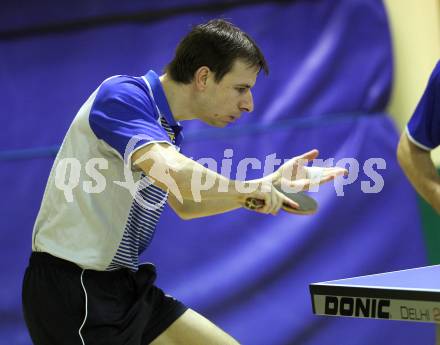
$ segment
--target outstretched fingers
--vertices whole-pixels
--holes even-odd
[[[312,187],[321,185],[329,182],[333,180],[339,176],[344,176],[348,174],[348,171],[343,168],[334,167],[336,168],[324,168],[320,169],[319,173],[315,172],[312,175],[307,173],[307,177],[287,182],[283,181],[287,186],[295,192],[306,191],[312,188]]]
[[[307,152],[301,155],[296,157],[296,158],[308,160],[312,160],[315,159],[319,155],[319,151],[317,149],[313,149]]]

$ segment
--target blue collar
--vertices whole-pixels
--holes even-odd
[[[183,138],[182,127],[175,119],[172,113],[170,108],[164,91],[158,75],[154,71],[150,70],[145,76],[151,88],[153,95],[154,100],[159,108],[160,115],[164,116],[166,120],[175,133],[176,145],[180,145]]]

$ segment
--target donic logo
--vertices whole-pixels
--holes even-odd
[[[336,315],[347,316],[364,317],[384,319],[389,319],[390,316],[388,308],[390,307],[390,300],[382,299],[361,298],[326,296],[325,299],[325,315]]]

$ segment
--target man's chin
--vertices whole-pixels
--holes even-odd
[[[202,121],[209,125],[214,127],[221,128],[228,126],[231,123],[227,121],[220,120],[216,119],[218,120],[204,121]]]

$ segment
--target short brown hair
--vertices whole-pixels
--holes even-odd
[[[203,66],[209,67],[215,74],[215,79],[218,83],[232,68],[233,64],[236,59],[240,59],[246,62],[251,66],[260,67],[267,75],[269,71],[267,63],[261,51],[252,38],[240,29],[229,22],[222,19],[214,19],[206,23],[195,26],[182,40],[179,44],[176,50],[174,59],[170,62],[166,68],[167,72],[174,81],[186,84],[191,82],[197,69]]]

